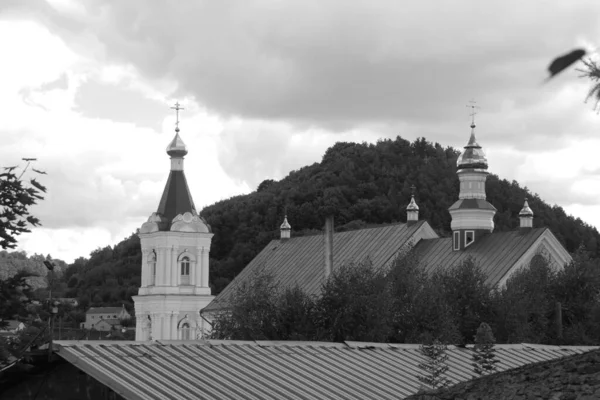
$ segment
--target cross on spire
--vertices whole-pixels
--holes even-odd
[[[184,109],[184,108],[179,106],[181,105],[177,102],[176,102],[175,106],[170,108],[175,110],[176,112],[176,132],[179,132],[179,111]]]
[[[416,188],[417,187],[413,184],[413,186],[412,184],[410,188],[411,190],[411,195],[414,196]]]
[[[480,107],[476,105],[476,101],[474,100],[470,100],[469,103],[471,103],[465,106],[471,108],[471,113],[469,114],[472,118],[471,128],[475,128],[475,116],[477,113],[476,109],[480,109]]]

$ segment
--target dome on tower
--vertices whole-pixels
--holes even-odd
[[[281,230],[291,230],[291,227],[287,219],[287,215],[285,215],[284,220],[280,227]]]
[[[487,159],[485,153],[482,148],[477,142],[474,132],[472,131],[470,139],[468,143],[464,148],[465,149],[459,157],[457,161],[457,165],[459,169],[487,169],[488,167]],[[475,125],[470,126],[474,129]]]
[[[408,207],[407,205],[407,210],[410,211],[418,211],[419,209],[418,205],[416,203],[414,197],[414,195],[412,195]]]
[[[530,207],[527,199],[525,199],[523,208],[521,210],[519,214],[520,217],[533,217],[533,212]]]
[[[167,154],[172,157],[184,157],[188,153],[187,148],[185,144],[182,140],[179,135],[179,129],[176,129],[176,135],[168,146],[166,150]]]

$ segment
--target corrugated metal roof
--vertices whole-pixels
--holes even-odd
[[[497,284],[515,264],[519,259],[548,228],[534,228],[536,229],[520,230],[487,234],[465,249],[460,251],[452,251],[452,238],[427,239],[422,240],[416,245],[414,250],[419,260],[428,272],[455,266],[465,261],[468,257],[472,257],[478,264],[487,278],[487,283],[493,286]]]
[[[212,311],[226,307],[237,286],[259,270],[263,269],[274,276],[281,286],[291,286],[297,284],[309,295],[318,294],[325,279],[324,274],[324,235],[318,235],[292,238],[284,241],[278,240],[271,241],[213,301],[206,307],[204,311]],[[334,259],[333,270],[345,264],[353,261],[358,262],[368,257],[376,267],[383,266],[394,258],[397,253],[412,237],[425,221],[421,221],[412,225],[401,223],[344,232],[336,232],[333,239]]]
[[[175,341],[153,342],[79,342],[55,341],[60,356],[129,400],[174,399],[205,399],[209,400],[232,399],[280,400],[285,399],[397,399],[416,393],[421,385],[416,376],[423,374],[417,365],[423,361],[418,345],[347,342],[343,343],[299,342],[247,342],[225,341],[187,342]],[[570,347],[518,345],[497,345],[498,372],[532,363],[585,352],[596,347]],[[449,346],[447,353],[449,370],[446,374],[453,384],[472,379],[474,375],[471,357],[472,349]]]

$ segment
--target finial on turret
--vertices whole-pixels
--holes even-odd
[[[465,106],[471,108],[471,113],[469,114],[472,118],[471,124],[470,126],[473,132],[476,126],[475,121],[475,116],[477,113],[476,109],[480,109],[480,107],[478,106],[476,106],[476,101],[474,100],[470,100],[469,102],[470,104]]]
[[[415,200],[415,192],[416,188],[413,184],[410,188],[411,188],[412,195],[411,193],[411,199],[408,206],[407,207],[407,223],[411,224],[418,221],[418,218],[419,208]]]
[[[286,240],[290,238],[291,230],[291,226],[288,221],[287,218],[287,213],[284,217],[284,220],[280,227],[280,236],[281,240]]]
[[[533,217],[534,215],[528,203],[528,199],[526,197],[524,203],[524,204],[519,214],[520,222],[520,228],[532,228]]]

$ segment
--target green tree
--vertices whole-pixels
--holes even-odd
[[[360,341],[382,342],[387,341],[392,332],[392,316],[393,298],[388,284],[386,271],[375,269],[369,260],[342,265],[334,271],[323,285],[321,297],[317,300],[318,323],[323,340],[338,342],[349,340]]]
[[[480,375],[491,373],[495,371],[498,360],[495,359],[496,356],[494,347],[495,339],[491,327],[486,323],[481,323],[478,329],[474,339],[475,344],[473,350],[473,366],[476,373]]]
[[[16,167],[6,167],[0,175],[0,248],[4,249],[9,248],[15,248],[17,241],[16,236],[26,232],[30,232],[28,226],[36,226],[40,225],[39,219],[29,214],[30,207],[36,204],[38,200],[42,200],[43,196],[41,194],[46,192],[46,188],[34,179],[30,179],[29,184],[23,182],[21,178],[23,174],[17,176],[15,172]],[[43,172],[33,169],[34,172],[44,174]]]

